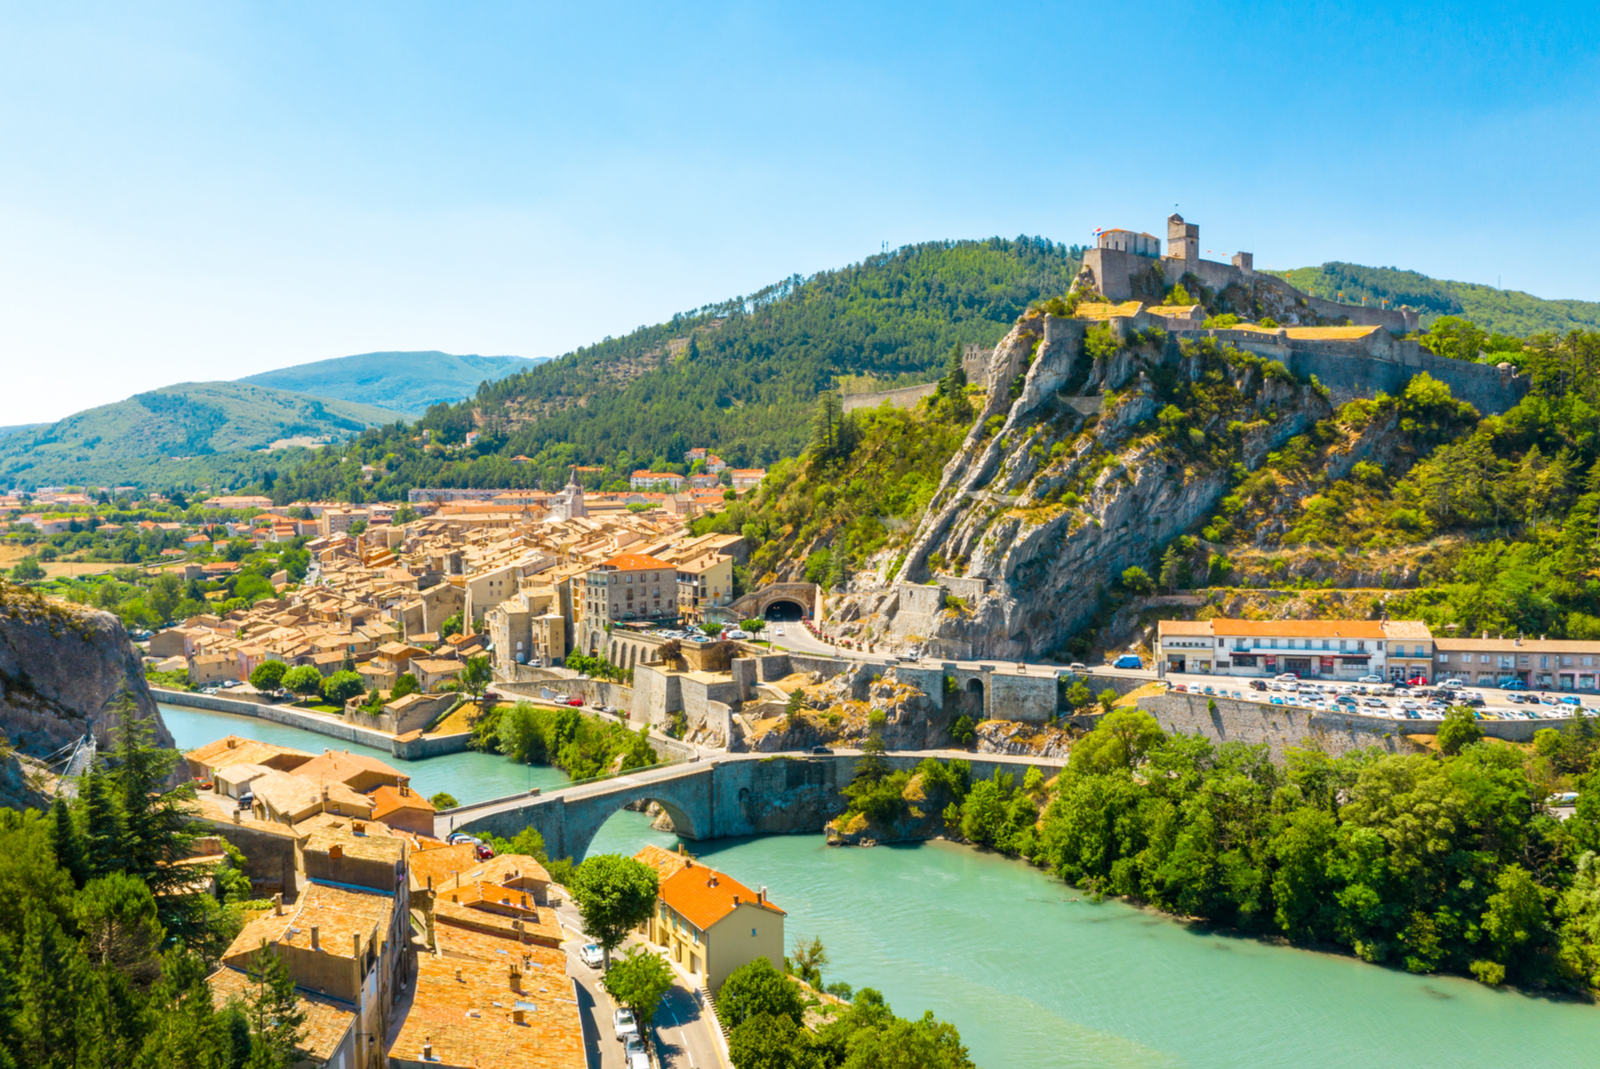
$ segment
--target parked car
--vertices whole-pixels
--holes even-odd
[[[587,966],[594,969],[598,969],[603,965],[604,957],[602,949],[596,944],[591,943],[582,947],[579,952],[580,960]]]
[[[1259,691],[1266,691],[1268,687],[1267,683],[1261,680],[1255,679],[1249,681],[1248,685],[1252,690]]]
[[[1566,791],[1550,795],[1546,801],[1546,805],[1574,805],[1578,796],[1577,792]]]
[[[1523,691],[1527,689],[1527,684],[1521,680],[1516,678],[1507,678],[1499,681],[1498,685],[1502,689],[1510,691]]]
[[[453,832],[447,836],[447,844],[452,845],[457,845],[463,843],[472,843],[476,844],[481,843],[480,839],[468,833],[467,832]]]
[[[555,704],[562,705],[568,704],[571,696],[564,694],[556,694],[552,700],[553,700]]]
[[[489,844],[480,842],[476,846],[475,852],[478,861],[482,861],[489,860],[495,857],[495,851]]]
[[[242,811],[253,808],[253,794],[247,791],[239,796],[237,808]]]
[[[1086,672],[1087,670],[1086,666],[1079,662],[1073,662],[1068,665],[1068,671],[1073,672]]]
[[[1562,704],[1577,706],[1581,706],[1581,701],[1577,696],[1569,695],[1560,697],[1558,701]]]
[[[1359,678],[1358,682],[1365,684],[1380,684],[1384,682],[1383,677],[1375,674],[1369,674]]]
[[[823,745],[816,745],[811,748],[810,753],[814,755],[828,755],[833,753],[832,749]]]
[[[625,1040],[624,1051],[626,1069],[651,1069],[651,1065],[648,1052],[641,1038],[637,1034],[629,1037]]]
[[[1175,692],[1183,693],[1188,691],[1188,685],[1181,683],[1173,685],[1171,689]]]
[[[637,1037],[639,1032],[638,1025],[630,1008],[623,1007],[615,1010],[614,1015],[614,1027],[616,1038],[620,1041],[626,1041],[627,1037],[632,1036]]]
[[[581,707],[584,703],[583,698],[575,696],[569,699],[565,704],[572,707]]]
[[[1129,654],[1120,655],[1113,664],[1113,668],[1124,669],[1138,669],[1143,667],[1142,659],[1136,654]]]
[[[1274,677],[1277,682],[1284,683],[1291,683],[1298,682],[1299,678],[1297,674],[1292,672],[1280,674]]]

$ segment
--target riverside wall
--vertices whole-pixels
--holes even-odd
[[[1138,706],[1155,717],[1165,731],[1202,735],[1219,744],[1232,741],[1267,745],[1274,761],[1282,762],[1288,747],[1316,748],[1335,755],[1375,746],[1390,752],[1403,752],[1409,748],[1403,741],[1407,735],[1433,735],[1437,732],[1438,721],[1381,718],[1355,714],[1322,712],[1296,706],[1282,706],[1184,693],[1171,693],[1138,700]],[[1563,728],[1571,719],[1528,721],[1483,720],[1478,723],[1486,736],[1516,742],[1529,742],[1541,727]],[[1098,717],[1082,719],[1080,726],[1091,727]]]
[[[399,737],[290,707],[152,687],[156,701],[254,717],[385,751],[403,759],[414,759],[464,751],[471,734],[428,737]]]

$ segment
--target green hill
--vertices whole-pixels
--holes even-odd
[[[213,455],[277,447],[303,446],[350,437],[368,427],[398,421],[399,414],[382,408],[239,383],[211,382],[173,385],[75,414],[53,424],[0,439],[0,486],[29,488],[50,483],[82,484],[168,483],[191,475],[238,469],[248,454],[220,466],[207,462]]]
[[[239,382],[375,406],[418,417],[428,408],[439,403],[453,403],[471,396],[482,382],[494,381],[544,362],[549,358],[462,355],[431,351],[409,352],[374,352],[307,363],[240,378]]]
[[[1303,291],[1325,299],[1375,303],[1387,298],[1391,305],[1405,305],[1422,311],[1425,329],[1435,318],[1446,315],[1466,317],[1487,331],[1523,337],[1546,331],[1558,332],[1600,328],[1600,302],[1573,300],[1545,300],[1520,291],[1504,290],[1478,284],[1434,279],[1414,271],[1392,268],[1376,268],[1331,261],[1319,266],[1272,272]]]
[[[687,448],[706,445],[735,467],[768,465],[802,450],[815,398],[847,375],[872,377],[889,385],[930,381],[942,372],[953,351],[966,342],[993,345],[1030,302],[1066,292],[1081,265],[1082,250],[1038,237],[944,242],[908,246],[841,269],[781,281],[747,297],[712,304],[479,387],[471,402],[435,407],[420,421],[442,446],[420,451],[403,433],[371,431],[351,453],[385,461],[386,474],[372,485],[361,482],[358,466],[321,453],[293,472],[283,468],[274,494],[286,497],[392,498],[417,485],[560,486],[574,464],[604,467],[604,476],[585,476],[590,485],[625,475],[631,468],[681,463]],[[475,426],[484,433],[471,450],[459,446]],[[533,463],[512,463],[518,454]]]

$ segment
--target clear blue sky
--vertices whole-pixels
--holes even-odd
[[[1594,5],[1322,4],[865,4],[717,5],[298,3],[35,4],[2,0],[0,37],[0,424],[44,420],[174,381],[229,378],[309,360],[389,348],[548,356],[789,275],[847,264],[890,243],[1025,233],[1084,243],[1097,225],[1158,230],[1174,203],[1202,228],[1202,250],[1253,249],[1258,266],[1288,267],[1340,259],[1524,289],[1542,296],[1599,299],[1600,21]]]

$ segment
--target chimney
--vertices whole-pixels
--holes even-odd
[[[458,982],[463,982],[462,969],[459,965],[455,971],[455,977]]]
[[[274,894],[273,898],[274,910],[275,915],[280,916],[283,914],[283,896],[281,892]]]
[[[230,736],[227,740],[227,745],[229,749],[236,748],[238,739]]]
[[[319,926],[313,926],[310,928],[311,938],[311,949],[314,951],[320,950],[319,931]]]
[[[758,893],[757,902],[763,904],[765,903],[767,894],[767,886],[763,886],[759,888]]]
[[[361,954],[361,941],[359,933],[352,933],[353,947],[353,956],[359,961]]]
[[[232,814],[234,824],[242,824],[242,815],[240,810],[236,808]]]
[[[520,993],[521,989],[521,972],[519,968],[516,964],[509,965],[509,981],[511,990]]]
[[[740,896],[737,894],[733,894],[732,899],[733,905],[736,907],[740,905]]]
[[[354,821],[352,823],[352,829],[353,833],[358,835],[365,834],[365,826],[364,822]]]
[[[430,873],[426,878],[427,891],[431,894],[433,893],[433,879]]]
[[[326,785],[322,785],[321,792],[322,800],[326,803],[329,799],[329,787]]]
[[[342,858],[342,845],[338,844],[332,844],[329,849],[329,857],[336,860]]]
[[[431,1036],[425,1036],[424,1042],[422,1046],[422,1057],[424,1061],[432,1060],[432,1051]]]
[[[525,1018],[525,1010],[519,1007],[513,1010],[513,1020],[516,1025],[523,1025],[526,1023]]]

